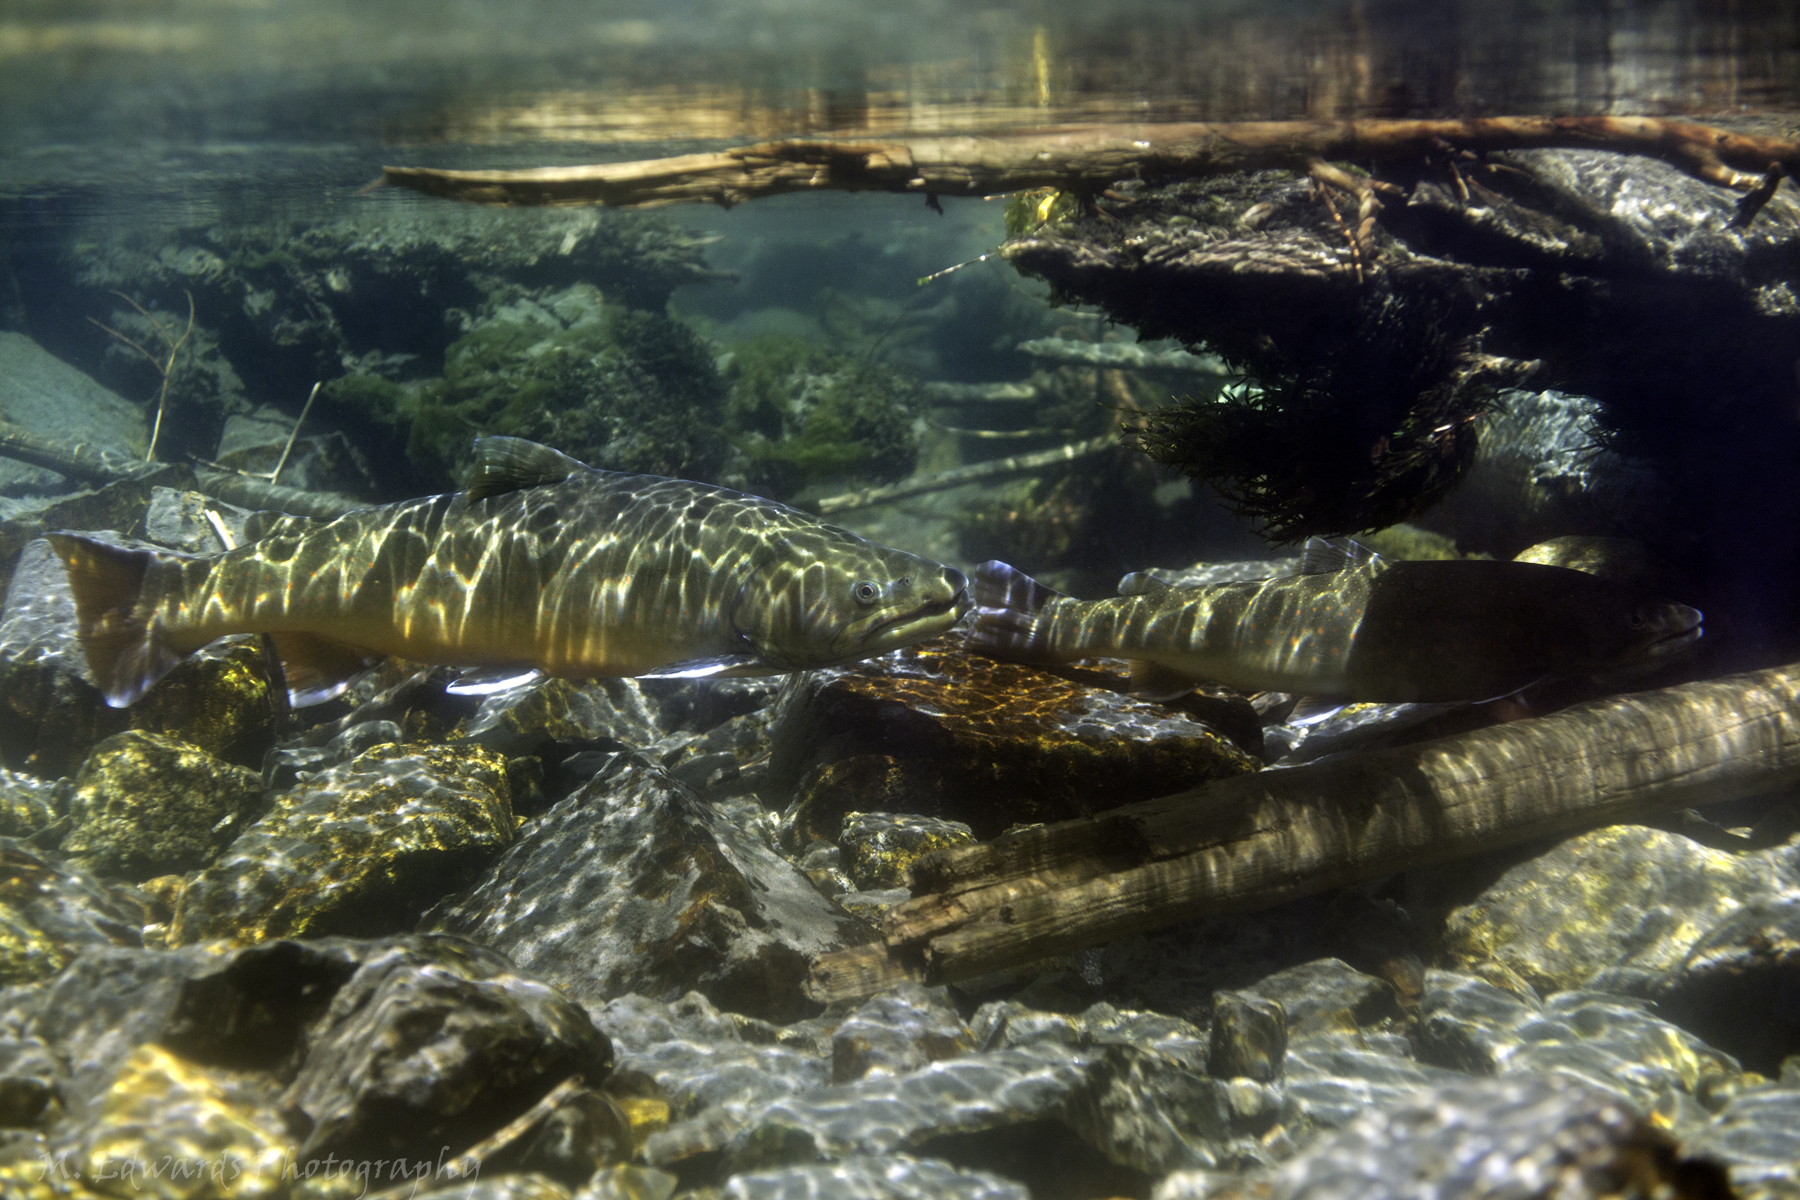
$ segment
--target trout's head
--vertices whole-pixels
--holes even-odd
[[[1701,611],[1672,601],[1644,599],[1630,594],[1596,604],[1586,612],[1583,631],[1589,671],[1630,676],[1651,671],[1677,659],[1695,646],[1703,634]]]
[[[769,564],[755,573],[740,598],[734,622],[740,634],[755,645],[758,657],[780,670],[798,670],[856,661],[947,632],[969,608],[966,578],[961,572],[926,558],[868,542],[846,531],[827,526],[809,536],[794,534],[779,538]]]

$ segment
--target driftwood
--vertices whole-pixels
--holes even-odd
[[[69,443],[44,438],[15,425],[0,421],[0,456],[28,462],[84,483],[99,485],[146,477],[174,469],[172,464],[141,461],[118,452],[84,443]],[[193,489],[243,508],[269,510],[329,520],[366,504],[334,493],[309,491],[274,485],[264,478],[202,468],[193,470]]]
[[[385,166],[382,181],[436,195],[486,204],[646,206],[690,202],[736,203],[765,196],[829,189],[976,196],[1049,186],[1093,196],[1117,180],[1194,178],[1250,169],[1299,169],[1341,189],[1364,192],[1367,185],[1327,165],[1327,160],[1368,162],[1441,157],[1446,153],[1551,148],[1601,149],[1657,157],[1704,181],[1747,192],[1745,220],[1771,195],[1781,174],[1800,169],[1800,141],[1740,134],[1696,124],[1645,117],[1498,117],[1466,120],[1379,120],[1065,126],[993,136],[936,136],[897,141],[865,139],[775,141],[717,152],[622,163],[498,171],[460,171]]]
[[[822,498],[815,506],[820,514],[830,514],[933,491],[943,490],[979,480],[1032,472],[1048,466],[1092,455],[1119,445],[1117,436],[1110,433],[1038,452],[985,461],[931,475],[915,477],[895,483]]]
[[[1315,892],[1535,839],[1640,818],[1659,810],[1737,799],[1800,781],[1800,663],[1784,667],[1587,703],[1556,714],[1424,743],[1284,770],[1260,772],[1086,818],[1020,831],[989,843],[937,852],[914,866],[914,897],[887,915],[882,942],[815,958],[807,989],[824,1002],[870,994],[905,978],[945,983],[1205,915],[1255,910]]]

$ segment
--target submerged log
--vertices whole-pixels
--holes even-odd
[[[101,485],[132,479],[141,479],[178,470],[185,476],[188,470],[169,463],[143,461],[108,449],[80,442],[68,443],[42,437],[15,425],[0,421],[0,456],[24,461],[86,484]],[[193,490],[241,507],[270,510],[328,521],[366,504],[334,493],[309,491],[276,485],[263,478],[204,468],[192,471]]]
[[[1196,178],[1242,170],[1283,168],[1310,171],[1325,160],[1374,161],[1424,158],[1450,151],[1482,152],[1544,148],[1602,149],[1661,158],[1700,180],[1751,193],[1770,178],[1800,168],[1800,141],[1740,134],[1691,123],[1644,117],[1498,117],[1466,120],[1284,121],[1198,124],[1064,126],[992,136],[937,136],[895,141],[864,139],[775,141],[717,152],[621,163],[516,170],[464,171],[384,166],[383,182],[446,197],[486,204],[647,206],[691,202],[731,204],[770,195],[833,189],[978,196],[1044,186],[1094,194],[1116,180]]]
[[[1110,433],[1042,451],[976,463],[938,473],[823,498],[815,506],[819,513],[826,515],[929,492],[944,490],[977,481],[1033,472],[1046,467],[1100,453],[1119,444],[1117,436]]]
[[[1545,837],[1644,817],[1661,810],[1744,798],[1800,782],[1800,663],[1778,668],[1583,704],[1555,714],[1433,741],[1280,771],[1264,771],[1087,818],[1024,830],[984,844],[939,851],[915,866],[914,898],[889,913],[882,942],[816,958],[808,986],[813,998],[826,1001],[863,995],[909,977],[935,983],[961,979],[1205,915],[1250,911],[1327,889]]]

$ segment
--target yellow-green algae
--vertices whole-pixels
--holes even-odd
[[[370,936],[412,928],[426,904],[462,884],[510,843],[515,825],[505,759],[479,747],[388,744],[373,747],[346,765],[325,771],[287,791],[214,865],[198,873],[181,894],[168,936],[171,946],[212,938],[231,938],[246,942],[334,934]]]

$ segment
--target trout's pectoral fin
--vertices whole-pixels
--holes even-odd
[[[1193,691],[1200,681],[1173,669],[1151,661],[1130,659],[1128,691],[1132,696],[1152,701],[1174,700]]]
[[[680,678],[691,679],[738,675],[769,674],[773,669],[754,654],[735,653],[671,663],[640,674],[638,678]]]
[[[341,694],[354,676],[380,660],[365,650],[310,633],[298,632],[276,632],[267,635],[274,646],[288,690],[290,707],[300,708],[320,704]]]
[[[543,673],[536,668],[514,666],[473,668],[462,671],[455,680],[444,688],[448,695],[486,696],[524,686],[543,678]]]

